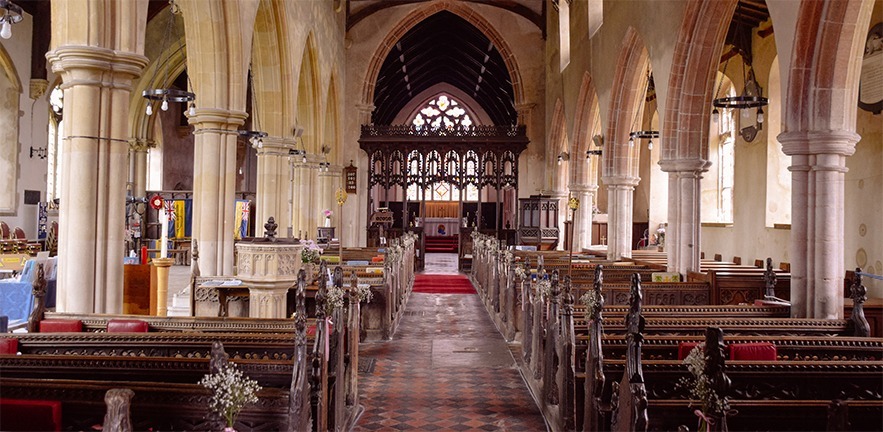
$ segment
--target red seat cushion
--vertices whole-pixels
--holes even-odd
[[[729,345],[730,356],[730,360],[745,360],[768,361],[775,361],[777,358],[777,350],[774,344],[767,342],[761,342],[759,343],[749,343],[733,344]]]
[[[135,332],[140,333],[149,331],[149,326],[147,322],[142,320],[128,319],[110,319],[107,324],[107,333],[131,333]]]
[[[678,349],[678,360],[684,360],[694,348],[700,344],[700,342],[680,342]]]
[[[14,338],[0,338],[0,354],[15,355],[18,351],[18,340]]]
[[[82,321],[78,320],[50,319],[40,321],[39,332],[43,333],[60,332],[82,332]]]
[[[7,431],[61,431],[61,402],[48,400],[28,400],[0,398],[0,430]]]

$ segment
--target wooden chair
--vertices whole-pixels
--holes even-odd
[[[24,230],[20,227],[15,227],[13,237],[14,239],[27,240],[27,236],[25,234]]]
[[[10,239],[10,233],[9,226],[4,222],[0,221],[0,239]]]
[[[741,257],[735,256],[733,258],[733,263],[739,265],[743,264],[742,263]]]

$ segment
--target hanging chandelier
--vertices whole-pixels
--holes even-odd
[[[0,7],[4,12],[2,17],[0,17],[0,36],[4,39],[10,39],[12,35],[12,25],[21,22],[23,18],[22,14],[23,12],[21,7],[7,0],[0,0]]]
[[[648,139],[648,150],[653,150],[653,139],[658,139],[660,135],[658,130],[637,130],[638,120],[643,111],[644,105],[642,104],[638,110],[636,110],[633,122],[632,130],[629,134],[629,147],[633,147],[636,139]],[[651,96],[655,98],[655,86],[652,73],[649,69],[647,72],[648,78],[646,95],[644,98],[644,102],[652,101]]]
[[[289,150],[289,156],[295,156],[293,157],[301,156],[301,163],[307,163],[307,153],[305,147],[303,143],[302,136],[304,131],[304,127],[296,126],[294,130],[295,142],[295,148]],[[297,146],[298,141],[301,145],[301,149],[297,149],[296,144]]]
[[[141,95],[148,100],[145,113],[149,116],[153,114],[153,103],[159,101],[161,111],[167,111],[169,106],[169,102],[185,103],[189,105],[188,112],[189,116],[196,116],[195,103],[195,93],[173,88],[156,88],[144,90]],[[175,30],[174,24],[175,18],[180,12],[174,0],[169,0],[169,10],[170,14],[164,38],[162,47],[160,51],[160,56],[166,52],[169,44],[169,39],[171,35]],[[168,83],[168,58],[162,67],[163,74],[162,84]],[[155,70],[153,78],[150,82],[157,83],[156,79],[159,74],[159,68]],[[187,76],[188,86],[192,88],[191,82]]]
[[[634,131],[629,134],[629,147],[634,146],[634,141],[637,139],[648,139],[648,143],[647,147],[649,151],[653,149],[653,139],[658,139],[660,136],[660,132],[657,130],[640,130],[638,131]]]
[[[718,88],[715,94],[715,98],[712,103],[714,108],[712,112],[713,121],[718,122],[720,113],[718,108],[727,109],[736,109],[740,110],[742,117],[747,119],[750,114],[749,109],[757,108],[756,117],[757,124],[761,125],[764,121],[764,114],[763,107],[768,105],[769,99],[762,96],[762,88],[757,84],[753,70],[750,61],[750,57],[743,55],[742,67],[744,87],[741,95],[726,97],[719,97],[723,82],[722,78],[718,84]],[[723,71],[726,72],[729,58],[727,58]],[[749,63],[747,69],[745,68],[747,60]]]

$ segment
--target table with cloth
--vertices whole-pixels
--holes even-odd
[[[37,264],[44,263],[44,276],[47,280],[46,308],[54,308],[56,303],[56,266],[57,258],[53,257],[46,259],[32,259],[27,262],[21,274],[17,277],[0,280],[0,315],[8,316],[10,329],[26,323],[34,304],[33,287],[37,277]]]

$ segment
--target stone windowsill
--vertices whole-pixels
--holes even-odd
[[[701,227],[727,228],[732,227],[735,225],[731,222],[702,222]]]

